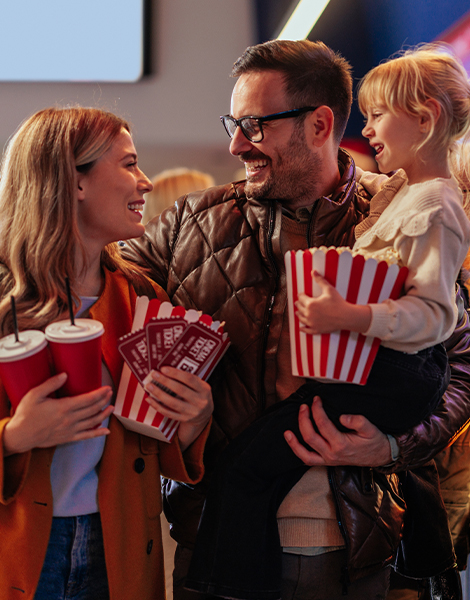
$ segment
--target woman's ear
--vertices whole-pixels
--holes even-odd
[[[85,199],[85,187],[86,189],[85,181],[86,175],[77,171],[77,188],[76,186],[77,198],[80,202],[81,201]]]
[[[440,116],[441,112],[441,106],[437,100],[433,99],[429,99],[425,101],[425,105],[428,111],[421,114],[420,119],[420,128],[421,132],[425,133],[429,132],[430,128],[432,124],[436,124]]]
[[[323,146],[331,137],[333,133],[334,123],[334,115],[332,110],[326,105],[322,105],[313,112],[307,116],[307,141],[313,144],[314,146],[319,147]]]

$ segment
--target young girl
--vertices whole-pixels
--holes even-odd
[[[136,153],[127,122],[106,111],[84,108],[48,109],[38,112],[23,123],[8,145],[2,165],[0,192],[0,326],[3,335],[13,332],[10,297],[15,296],[20,329],[43,329],[51,322],[68,317],[65,278],[69,278],[78,314],[99,320],[104,324],[102,378],[103,387],[79,396],[56,399],[53,393],[62,386],[67,376],[61,372],[25,394],[13,416],[8,399],[0,385],[0,599],[32,600],[105,599],[127,600],[165,598],[160,521],[161,504],[160,473],[193,484],[203,476],[202,453],[212,409],[211,388],[196,376],[171,368],[160,374],[161,380],[179,399],[156,388],[149,402],[165,415],[182,421],[177,436],[170,445],[126,430],[113,414],[113,401],[124,363],[117,349],[117,339],[131,330],[136,296],[145,294],[167,300],[165,292],[148,280],[138,268],[121,259],[117,241],[142,235],[141,213],[144,194],[153,188],[138,166]]]
[[[301,297],[296,305],[305,333],[326,333],[346,328],[383,339],[366,386],[310,381],[285,401],[277,404],[232,443],[218,464],[206,502],[187,583],[188,588],[226,597],[245,599],[279,599],[281,563],[276,513],[284,497],[308,469],[283,441],[283,434],[290,428],[298,434],[298,406],[318,394],[329,417],[339,426],[341,414],[363,414],[378,427],[389,433],[402,432],[432,413],[448,383],[448,367],[442,343],[453,330],[456,321],[455,282],[470,243],[470,225],[462,206],[462,197],[450,167],[457,140],[470,134],[470,86],[465,70],[456,58],[431,45],[409,52],[372,70],[363,80],[359,94],[359,105],[367,120],[363,133],[375,150],[379,168],[384,174],[400,169],[372,199],[370,216],[356,228],[357,248],[379,256],[390,247],[409,270],[402,299],[372,305],[358,306],[347,303],[319,274],[314,274],[323,291],[318,298]],[[417,577],[430,577],[452,567],[454,556],[434,467],[426,467],[404,484],[407,503],[414,507],[413,536],[404,535],[408,543],[402,572]],[[435,545],[434,562],[421,563],[418,544]]]

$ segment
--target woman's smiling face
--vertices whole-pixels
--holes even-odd
[[[109,243],[141,236],[145,229],[141,222],[144,200],[143,195],[152,189],[152,184],[138,166],[136,149],[128,131],[123,128],[109,149],[101,156],[88,173],[78,173],[78,223],[80,232],[85,245],[92,244],[101,248]]]

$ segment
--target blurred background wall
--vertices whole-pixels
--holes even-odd
[[[149,0],[148,28],[150,35],[150,52],[147,61],[150,73],[135,83],[120,83],[0,82],[0,145],[4,144],[22,120],[36,110],[49,105],[74,103],[108,108],[129,119],[133,125],[134,136],[143,169],[150,177],[164,169],[180,166],[211,172],[218,184],[230,180],[242,164],[228,153],[228,139],[218,119],[219,115],[229,112],[231,91],[234,83],[229,75],[232,64],[248,45],[271,39],[276,36],[297,2],[293,0]],[[460,21],[470,14],[469,0],[336,0],[331,0],[309,35],[310,40],[320,39],[343,54],[352,63],[356,81],[371,67],[405,46],[433,40],[455,30]],[[359,140],[363,119],[355,107],[346,134],[349,142]],[[460,39],[470,53],[470,24]],[[26,42],[18,23],[18,47]],[[9,25],[2,22],[1,6],[7,0],[0,0],[0,31]],[[1,60],[10,60],[16,51],[13,46]],[[57,52],[67,52],[67,47],[57,46]],[[93,44],[93,40],[83,38],[82,44]],[[47,0],[39,0],[47,11]],[[92,19],[94,14],[80,16]]]

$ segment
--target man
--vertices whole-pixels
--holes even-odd
[[[355,168],[350,156],[338,149],[349,115],[352,99],[352,83],[349,64],[321,43],[277,41],[248,48],[232,69],[237,81],[232,95],[231,114],[222,119],[231,140],[230,151],[244,163],[248,180],[195,193],[178,200],[178,205],[150,223],[143,238],[128,242],[127,256],[148,266],[151,276],[166,289],[173,303],[204,311],[225,322],[232,344],[211,380],[215,406],[212,430],[204,458],[208,476],[221,450],[267,408],[296,390],[305,381],[291,375],[284,261],[284,251],[312,246],[353,245],[355,226],[368,216],[370,195],[355,180]],[[426,423],[392,442],[361,416],[347,417],[344,422],[353,432],[339,433],[327,419],[317,399],[311,409],[320,433],[313,432],[307,415],[300,413],[301,430],[312,451],[305,449],[294,437],[290,447],[309,464],[314,465],[286,497],[277,514],[283,554],[283,598],[340,598],[346,589],[351,599],[384,598],[388,584],[389,568],[398,544],[405,506],[398,493],[398,479],[371,468],[395,463],[389,470],[422,464],[446,444],[455,431],[466,423],[469,413],[465,395],[470,388],[470,370],[459,364],[459,379],[454,379],[444,406]],[[165,495],[165,511],[178,545],[175,559],[174,600],[202,597],[182,590],[209,477],[195,488],[167,481]]]

